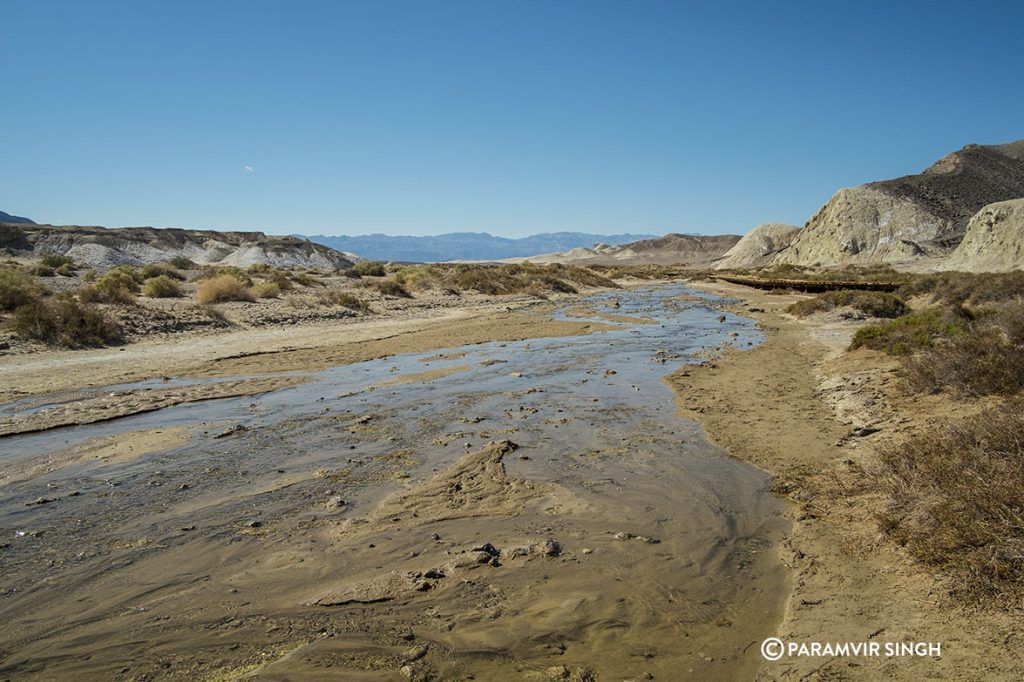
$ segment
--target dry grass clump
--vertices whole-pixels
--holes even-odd
[[[46,289],[30,275],[16,266],[0,266],[0,311],[10,311],[22,306],[33,302],[45,295]]]
[[[320,291],[317,296],[318,301],[323,305],[344,307],[354,311],[367,313],[372,312],[370,307],[367,302],[348,292],[337,289],[331,288]]]
[[[276,269],[265,274],[266,281],[271,282],[278,286],[279,291],[289,291],[295,288],[288,271]]]
[[[44,256],[39,260],[39,264],[50,268],[57,269],[69,265],[73,265],[73,260],[69,257],[61,255],[54,255],[52,254]]]
[[[14,331],[21,337],[74,348],[105,345],[121,341],[121,334],[119,326],[94,305],[78,302],[68,298],[51,301],[36,301],[19,307],[15,312],[12,324]]]
[[[231,301],[238,301],[251,302],[255,300],[253,295],[247,286],[235,276],[230,274],[222,274],[200,282],[196,289],[196,302],[201,305]]]
[[[881,452],[881,468],[876,474],[890,501],[881,518],[883,530],[909,550],[917,559],[949,575],[954,593],[966,599],[994,599],[1015,603],[1024,591],[1024,404],[1013,402],[965,420],[936,425],[934,429]]]
[[[174,279],[167,275],[162,274],[150,278],[145,281],[142,287],[142,295],[152,298],[176,298],[183,296],[183,290],[180,284]]]
[[[850,346],[851,350],[864,347],[883,351],[893,355],[905,355],[921,350],[931,348],[938,339],[949,338],[968,333],[970,316],[961,309],[930,309],[901,316],[886,322],[864,326],[857,330]]]
[[[652,264],[632,265],[617,265],[595,264],[587,266],[588,269],[612,280],[626,279],[659,280],[691,279],[698,278],[702,273],[711,272],[690,266],[676,265],[656,265]]]
[[[768,279],[786,279],[816,281],[882,282],[899,282],[907,280],[914,276],[904,273],[900,273],[887,264],[869,265],[848,265],[838,268],[814,268],[790,264],[778,264],[767,268],[733,272]]]
[[[909,309],[903,300],[890,293],[882,292],[847,290],[825,292],[812,298],[799,301],[789,306],[787,311],[801,318],[819,312],[827,312],[839,307],[851,307],[872,317],[885,318],[896,318],[908,313]]]

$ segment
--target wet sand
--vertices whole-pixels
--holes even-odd
[[[1024,664],[1019,643],[1024,637],[1024,627],[1015,614],[960,606],[945,594],[941,584],[895,546],[880,537],[875,514],[884,503],[863,472],[874,464],[874,447],[965,411],[941,396],[906,397],[893,388],[894,359],[874,351],[845,352],[858,322],[824,318],[798,320],[782,313],[796,296],[773,295],[737,285],[700,283],[696,288],[741,300],[734,310],[756,318],[767,340],[750,350],[728,350],[719,361],[677,371],[670,378],[682,414],[700,422],[711,438],[735,456],[773,474],[776,489],[791,500],[792,531],[783,544],[782,561],[792,569],[793,589],[787,600],[785,618],[776,635],[790,642],[907,641],[942,642],[942,658],[788,658],[764,665],[759,672],[760,679],[1016,679]],[[867,426],[878,430],[867,437],[855,436],[854,430]]]
[[[623,322],[509,314],[376,332],[365,338],[319,339],[302,347],[227,352],[153,353],[158,373],[176,364],[168,391],[277,371],[292,384],[254,395],[162,406],[153,412],[1,439],[23,473],[2,483],[0,569],[0,673],[21,679],[107,678],[420,679],[504,679],[751,678],[761,663],[756,643],[781,623],[789,579],[777,553],[789,526],[765,475],[707,442],[696,425],[678,417],[663,376],[684,362],[699,362],[717,348],[758,342],[752,322],[702,304],[683,292],[615,292]],[[146,379],[143,368],[104,368],[101,359],[42,358],[42,374],[13,387],[23,395],[42,385],[81,388],[59,374],[81,366],[94,386],[106,377]],[[29,420],[61,401],[51,395],[5,407]],[[101,456],[104,447],[121,447],[117,456]],[[598,312],[610,301],[600,294]]]

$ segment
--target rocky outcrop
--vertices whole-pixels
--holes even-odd
[[[327,247],[294,237],[268,236],[260,232],[223,232],[199,230],[140,228],[65,227],[36,225],[4,225],[0,231],[0,248],[23,256],[64,255],[86,265],[104,267],[126,264],[137,265],[166,261],[177,256],[183,256],[198,264],[213,264],[246,267],[258,263],[287,267],[310,267],[345,268],[352,264],[351,258]]]
[[[970,218],[987,204],[1024,197],[1024,140],[1003,145],[970,145],[941,159],[922,173],[840,190],[810,220],[789,247],[776,257],[775,261],[809,266],[901,262],[924,256],[946,256],[962,241]]]
[[[998,272],[1024,269],[1024,198],[987,205],[970,220],[964,238],[945,264],[946,269],[974,272]]]
[[[799,228],[792,225],[776,223],[758,225],[739,240],[714,266],[717,269],[734,269],[758,267],[769,264],[776,254],[788,247],[799,232]]]

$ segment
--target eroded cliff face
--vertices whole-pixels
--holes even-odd
[[[757,226],[745,235],[713,266],[717,269],[734,269],[758,267],[770,264],[775,255],[790,245],[799,232],[799,228],[792,225],[777,223],[770,223]]]
[[[96,267],[106,267],[124,264],[137,265],[166,261],[177,256],[183,256],[199,264],[234,265],[242,268],[259,262],[275,266],[343,268],[353,264],[348,256],[327,247],[294,237],[268,236],[260,232],[224,232],[176,229],[140,228],[64,227],[36,225],[2,225],[0,229],[0,247],[18,254],[39,256],[50,255],[65,255],[81,263]]]
[[[971,218],[964,238],[945,264],[945,269],[979,272],[998,272],[1015,270],[1024,268],[1024,198],[989,204]]]
[[[790,246],[776,256],[775,262],[811,266],[831,266],[852,263],[859,264],[901,262],[942,250],[936,242],[952,228],[951,221],[936,215],[911,200],[897,197],[869,186],[841,189],[820,209],[793,239]]]
[[[921,173],[840,190],[813,216],[787,249],[779,253],[774,262],[812,266],[903,262],[926,256],[948,256],[964,238],[970,218],[987,204],[1024,197],[1024,140],[1003,145],[970,145],[941,159]]]

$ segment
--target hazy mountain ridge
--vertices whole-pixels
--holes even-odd
[[[340,251],[353,253],[370,260],[422,262],[439,262],[455,260],[497,260],[526,257],[590,246],[598,243],[619,244],[650,238],[655,235],[636,234],[601,235],[575,232],[543,233],[515,239],[494,236],[487,233],[464,232],[427,236],[395,236],[380,234],[350,236],[310,235],[295,235]]]
[[[0,224],[36,224],[35,222],[28,218],[13,215],[0,211]]]
[[[566,262],[581,265],[622,265],[641,264],[686,265],[698,267],[708,266],[720,258],[741,240],[738,235],[694,235],[670,233],[661,237],[646,239],[617,246],[602,243],[590,248],[578,247],[565,252],[546,254],[524,259],[536,263]]]
[[[352,265],[351,258],[328,247],[293,237],[269,236],[261,232],[230,232],[146,227],[116,228],[22,224],[0,225],[0,247],[20,255],[65,255],[80,263],[92,266],[138,265],[166,261],[177,256],[183,256],[199,264],[233,265],[243,267],[258,263],[283,266],[343,268]]]

